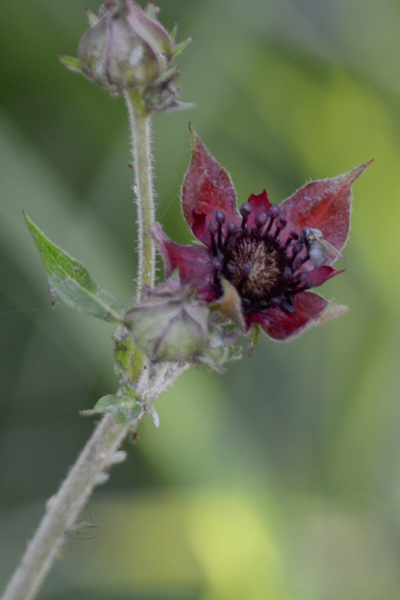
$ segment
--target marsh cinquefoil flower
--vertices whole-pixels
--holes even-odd
[[[333,178],[310,182],[279,205],[270,203],[266,191],[253,195],[237,210],[235,190],[228,174],[213,157],[194,132],[191,162],[183,183],[182,194],[183,214],[193,233],[202,245],[183,246],[167,238],[159,224],[154,225],[153,234],[165,264],[166,276],[170,276],[174,269],[179,268],[181,283],[193,282],[199,298],[208,302],[218,301],[224,294],[224,282],[228,281],[236,290],[240,300],[241,311],[247,331],[253,325],[259,325],[274,340],[286,340],[300,333],[309,327],[341,315],[348,309],[307,290],[318,286],[341,272],[331,266],[337,256],[334,252],[328,252],[321,265],[311,261],[305,238],[305,228],[318,229],[330,244],[339,251],[344,247],[349,233],[352,193],[351,185],[370,163],[363,165],[345,174]]]

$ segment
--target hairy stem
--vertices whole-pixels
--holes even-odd
[[[125,90],[125,99],[129,115],[132,138],[133,167],[135,174],[135,184],[134,189],[137,203],[138,233],[138,247],[139,263],[137,283],[137,300],[140,300],[143,285],[153,286],[155,279],[155,248],[150,229],[154,222],[155,214],[152,169],[151,140],[151,115],[146,113],[140,93],[135,89]]]
[[[85,503],[96,485],[102,482],[100,478],[114,463],[113,457],[129,431],[136,430],[138,422],[150,411],[156,424],[158,418],[152,407],[152,402],[188,368],[190,364],[160,363],[150,375],[146,369],[138,383],[137,399],[144,407],[142,412],[136,420],[123,425],[116,424],[113,417],[107,413],[97,426],[92,436],[57,493],[47,502],[45,514],[39,527],[30,543],[17,570],[11,580],[1,600],[32,600],[38,591],[67,537],[68,531],[73,525]]]
[[[65,540],[68,529],[72,527],[85,503],[102,475],[113,463],[113,456],[129,431],[135,429],[139,420],[151,409],[150,404],[168,384],[177,378],[182,371],[182,367],[170,365],[165,372],[159,367],[150,379],[146,373],[146,383],[143,387],[143,393],[135,396],[146,406],[137,420],[123,425],[116,424],[112,416],[108,414],[104,416],[59,490],[47,503],[45,515],[20,564],[1,600],[29,600],[34,598]],[[137,298],[140,299],[143,285],[154,286],[155,274],[155,252],[153,240],[149,232],[154,220],[154,210],[152,172],[152,159],[150,149],[151,115],[146,114],[140,94],[134,90],[125,92],[125,98],[128,109],[132,135],[132,146],[135,176],[135,192],[137,203],[139,231],[139,265],[137,283]],[[143,354],[136,349],[131,362],[131,381],[138,381],[143,364]]]
[[[152,402],[188,368],[190,364],[160,363],[151,375],[145,370],[138,384],[137,399],[145,408],[136,420],[123,425],[116,424],[113,417],[107,413],[97,426],[92,436],[57,493],[47,502],[45,514],[39,527],[30,543],[17,570],[11,580],[1,600],[32,600],[35,596],[49,571],[61,547],[67,538],[68,530],[72,527],[85,503],[96,485],[102,483],[101,477],[114,463],[113,457],[129,431],[135,431],[139,421],[150,411],[156,424],[157,416],[152,409]]]
[[[69,528],[73,525],[86,501],[96,484],[100,482],[100,477],[113,463],[113,456],[129,430],[136,424],[132,422],[126,425],[117,425],[111,415],[107,414],[97,426],[92,437],[87,444],[56,495],[49,499],[46,506],[46,511],[42,521],[32,540],[28,545],[26,552],[5,593],[1,600],[29,600],[34,598],[66,538]]]
[[[151,404],[167,386],[172,384],[189,366],[189,364],[160,363],[154,371],[143,370],[143,355],[135,346],[130,360],[131,371],[128,375],[128,380],[135,384],[135,399],[144,406],[142,412],[136,420],[122,425],[116,424],[111,414],[106,414],[97,426],[93,434],[55,496],[48,501],[45,514],[1,600],[32,600],[38,591],[53,563],[66,537],[95,486],[101,483],[101,478],[114,463],[113,457],[129,431],[135,430],[140,419],[150,411],[156,425],[158,418]],[[152,173],[151,140],[151,115],[146,113],[139,93],[134,90],[125,91],[125,98],[128,109],[132,135],[132,147],[135,176],[135,194],[136,198],[139,230],[138,250],[139,254],[139,263],[137,283],[137,299],[140,299],[143,285],[153,286],[155,279],[155,249],[150,230],[154,222],[154,207]]]

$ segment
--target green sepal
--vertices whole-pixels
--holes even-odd
[[[89,27],[92,27],[96,25],[99,21],[99,19],[90,9],[86,8],[85,7],[85,11],[88,19],[89,25]]]
[[[42,257],[52,295],[60,297],[67,305],[76,310],[109,322],[120,322],[124,316],[125,310],[121,302],[109,292],[101,288],[94,282],[85,266],[73,258],[50,241],[24,213],[25,218],[32,235]]]
[[[210,371],[214,371],[220,374],[224,374],[228,371],[223,365],[228,362],[239,360],[242,358],[242,348],[239,346],[224,346],[220,345],[220,346],[212,348],[205,354],[197,358],[196,362]]]
[[[83,70],[82,69],[80,61],[76,58],[68,56],[60,55],[58,57],[59,60],[69,71],[80,74],[84,74]]]
[[[173,56],[177,56],[181,54],[193,40],[190,36],[188,39],[178,44],[173,47],[172,52]]]
[[[261,329],[259,325],[253,323],[250,328],[249,332],[248,351],[248,356],[251,357],[255,346],[258,342]]]
[[[129,422],[138,418],[143,411],[143,407],[133,399],[126,396],[107,395],[98,400],[93,409],[84,410],[79,412],[83,416],[91,416],[97,414],[109,413],[113,415],[114,419],[117,424],[124,424]]]

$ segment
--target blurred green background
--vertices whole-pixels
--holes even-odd
[[[350,312],[339,320],[314,329],[290,343],[277,344],[264,336],[251,359],[246,356],[223,377],[193,368],[155,403],[162,423],[156,431],[150,419],[141,424],[138,443],[124,446],[130,458],[112,470],[110,481],[96,491],[82,517],[96,526],[71,537],[41,592],[42,600],[170,600],[398,600],[400,593],[400,385],[399,373],[400,83],[400,0],[229,0],[160,0],[162,22],[170,29],[178,21],[180,41],[192,34],[195,40],[180,59],[182,100],[197,103],[196,110],[154,117],[154,144],[158,215],[170,236],[184,244],[192,238],[179,209],[179,189],[190,158],[189,119],[219,162],[230,171],[241,202],[266,188],[273,202],[279,202],[309,180],[334,176],[373,158],[375,162],[356,184],[351,239],[345,251],[345,273],[325,284],[320,293],[350,306]],[[93,420],[80,417],[77,411],[91,407],[100,396],[115,390],[111,336],[114,328],[59,305],[52,310],[43,267],[21,215],[23,208],[53,241],[84,262],[97,282],[129,304],[134,291],[136,235],[127,120],[122,99],[113,100],[85,79],[68,73],[57,61],[57,54],[76,55],[77,42],[87,27],[84,6],[98,12],[95,0],[4,0],[0,20],[0,183],[1,322],[0,471],[0,589],[5,586],[42,514],[46,498],[53,494],[93,429]]]

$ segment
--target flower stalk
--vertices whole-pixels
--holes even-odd
[[[155,214],[152,169],[151,140],[151,114],[147,113],[146,109],[139,91],[134,89],[124,91],[125,100],[128,111],[131,130],[133,165],[135,176],[134,192],[136,197],[138,226],[138,251],[139,261],[137,281],[137,290],[136,297],[139,302],[142,288],[145,284],[153,288],[155,279],[155,249],[153,239],[150,233],[151,228],[154,223]]]

